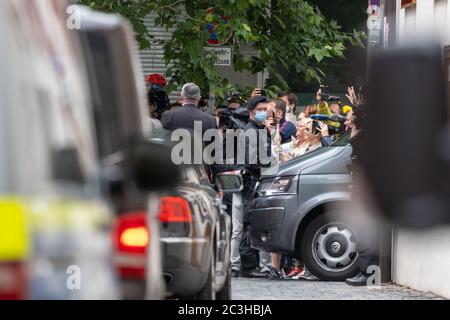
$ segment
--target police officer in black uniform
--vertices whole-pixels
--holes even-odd
[[[271,136],[266,124],[268,104],[268,99],[264,96],[255,96],[248,102],[247,107],[249,111],[249,121],[243,132],[245,139],[240,139],[245,142],[245,162],[244,189],[243,193],[244,215],[243,221],[244,227],[244,235],[239,250],[241,257],[241,270],[240,274],[242,277],[259,278],[266,278],[267,274],[259,272],[259,252],[251,247],[248,235],[249,215],[249,209],[254,196],[257,182],[260,180],[262,168],[270,166],[271,162]]]

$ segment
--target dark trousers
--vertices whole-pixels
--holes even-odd
[[[381,230],[380,226],[376,220],[368,217],[364,217],[354,221],[356,230],[358,235],[358,244],[359,258],[358,262],[361,273],[362,272],[369,277],[368,270],[369,266],[380,266],[380,242]],[[359,182],[357,178],[358,176],[359,167],[354,165],[356,160],[353,160],[352,173],[354,181],[354,190],[359,191]],[[360,200],[358,198],[359,196],[357,192],[351,195],[357,204]],[[358,205],[357,208],[361,209]]]
[[[380,231],[378,227],[374,227],[369,225],[365,225],[367,226],[360,228],[360,235],[358,243],[359,258],[358,263],[361,271],[366,275],[371,275],[367,273],[370,266],[379,266],[380,264],[379,258],[380,248],[379,244],[380,238]]]
[[[362,252],[364,253],[360,253],[359,259],[358,263],[361,271],[362,272],[366,275],[370,275],[370,273],[368,273],[368,268],[371,266],[379,266],[379,256],[378,252],[373,254],[367,253]]]

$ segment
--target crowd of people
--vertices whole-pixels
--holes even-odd
[[[264,90],[258,88],[253,91],[248,102],[237,92],[230,93],[226,103],[219,106],[210,114],[205,111],[200,88],[191,82],[183,87],[180,101],[171,105],[164,90],[165,80],[162,76],[152,75],[147,78],[149,107],[151,115],[150,122],[153,128],[162,128],[172,131],[179,129],[194,130],[194,122],[201,122],[203,133],[209,129],[219,130],[225,141],[230,133],[236,130],[262,132],[267,132],[266,138],[253,145],[247,141],[245,147],[245,163],[236,163],[237,153],[232,154],[233,160],[210,168],[211,181],[214,181],[214,175],[223,172],[241,170],[244,181],[244,191],[240,194],[224,195],[224,201],[232,218],[233,231],[231,249],[232,277],[239,277],[285,279],[316,278],[305,268],[302,261],[272,253],[261,252],[251,247],[247,232],[249,208],[254,197],[257,183],[261,177],[261,172],[268,164],[263,162],[256,150],[265,150],[268,157],[275,158],[282,164],[324,147],[330,146],[342,136],[347,135],[356,143],[359,130],[355,124],[355,109],[363,103],[361,95],[357,95],[353,87],[348,88],[348,105],[342,104],[340,98],[330,96],[327,87],[321,86],[316,95],[317,102],[301,110],[297,110],[297,96],[290,92],[281,92],[275,100],[267,97]],[[248,157],[257,153],[256,161],[250,162]],[[234,134],[231,138],[236,139]]]

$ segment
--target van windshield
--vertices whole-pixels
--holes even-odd
[[[284,164],[286,164],[290,163],[294,161],[296,162],[305,161],[311,158],[315,157],[319,154],[325,153],[330,151],[330,148],[343,147],[347,146],[350,142],[351,132],[346,132],[336,141],[330,146],[328,147],[322,147],[301,156],[294,158],[289,161],[288,161]]]
[[[349,131],[345,133],[338,139],[338,140],[333,143],[330,147],[343,147],[349,144],[351,139],[351,132]]]

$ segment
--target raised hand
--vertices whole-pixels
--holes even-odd
[[[252,93],[251,95],[252,99],[254,97],[261,96],[261,89],[259,88],[255,88]]]
[[[328,137],[329,135],[329,130],[327,125],[322,122],[319,122],[319,126],[318,131],[320,132],[322,137],[325,138],[323,137]]]
[[[292,143],[294,147],[298,147],[300,143],[300,140],[293,136],[291,139]]]
[[[356,91],[353,86],[349,87],[348,88],[348,93],[346,96],[349,100],[351,104],[355,106],[360,105],[364,103],[364,98],[362,94],[360,93],[356,93]]]
[[[348,88],[348,94],[346,96],[349,100],[352,105],[357,105],[358,99],[357,95],[356,94],[355,90],[353,86],[349,87]]]

